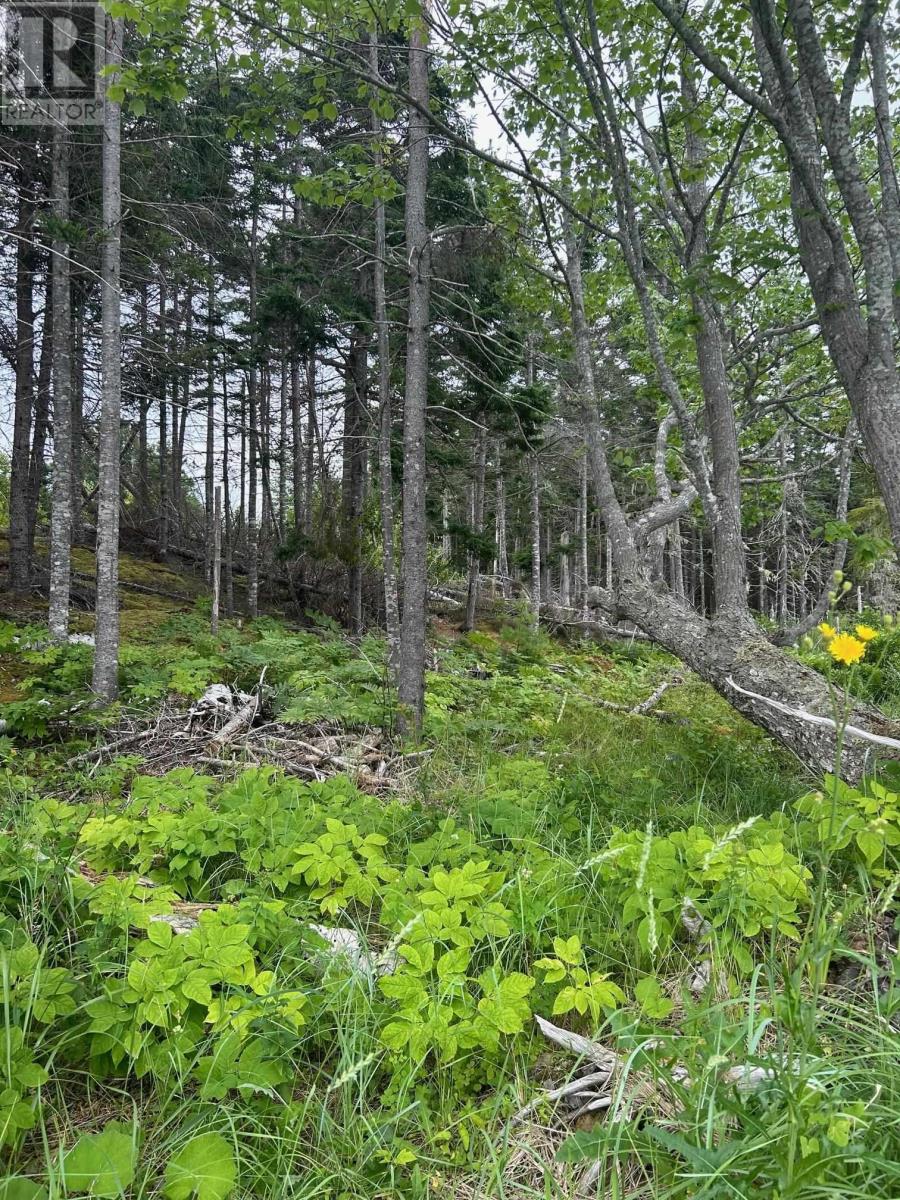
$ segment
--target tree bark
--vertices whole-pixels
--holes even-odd
[[[57,641],[65,641],[68,635],[71,574],[72,484],[71,322],[68,247],[64,232],[69,216],[69,135],[66,126],[57,126],[53,130],[52,173],[53,210],[58,226],[52,245],[53,365],[53,444],[54,460],[50,539],[49,624],[51,637]]]
[[[247,384],[249,427],[247,432],[249,456],[249,480],[247,510],[247,606],[249,615],[255,618],[258,614],[258,590],[259,546],[257,520],[257,477],[258,447],[257,413],[258,391],[258,367],[256,357],[256,324],[257,306],[258,200],[254,198],[251,223],[249,271],[249,306],[248,317],[250,325],[250,361]],[[255,170],[252,187],[256,187]]]
[[[368,379],[367,338],[355,330],[351,337],[345,385],[344,422],[344,459],[345,465],[344,522],[348,567],[348,606],[351,631],[356,634],[362,632],[363,620],[362,589],[362,524],[365,490],[365,467],[366,461],[364,431],[366,416],[366,392]]]
[[[497,574],[499,575],[501,592],[504,598],[509,599],[511,595],[511,587],[508,551],[505,483],[501,458],[501,444],[499,439],[496,444],[495,516],[497,556]]]
[[[208,351],[207,356],[206,438],[205,449],[204,492],[206,523],[207,577],[211,577],[212,567],[213,526],[215,519],[215,365],[214,341],[215,337],[215,276],[213,259],[210,254],[208,263],[207,328]]]
[[[390,370],[390,330],[387,313],[385,279],[386,257],[386,220],[384,199],[376,194],[374,205],[374,272],[373,287],[378,359],[379,432],[378,445],[379,486],[385,613],[389,669],[395,681],[399,665],[400,639],[400,618],[394,534],[394,505],[392,467],[392,412]],[[381,171],[383,164],[381,119],[376,102],[371,108],[371,127],[373,142],[373,163],[376,173]],[[377,29],[369,34],[369,71],[376,77],[380,75]]]
[[[402,728],[419,733],[424,713],[424,670],[425,662],[427,571],[426,460],[425,431],[427,398],[431,260],[431,248],[426,216],[426,200],[429,159],[429,124],[423,113],[427,111],[429,96],[427,34],[430,0],[423,0],[421,18],[412,25],[409,43],[409,78],[408,157],[406,203],[406,256],[409,273],[409,286],[404,425],[403,526],[403,604],[398,685]]]
[[[150,400],[148,301],[148,289],[146,283],[141,283],[139,295],[139,326],[141,351],[139,413],[137,477],[137,490],[139,517],[141,523],[146,520],[150,507],[149,481],[148,434],[148,416]]]
[[[92,690],[106,702],[113,702],[118,692],[119,616],[118,578],[120,479],[120,440],[122,343],[120,303],[121,235],[120,106],[107,95],[104,99],[102,166],[103,240],[101,256],[102,313],[101,346],[102,387],[99,438],[99,485],[96,560],[96,612],[95,649]],[[124,30],[123,17],[107,18],[107,65],[115,70],[121,65]]]
[[[53,275],[52,262],[47,278],[41,348],[34,398],[34,414],[29,465],[27,511],[28,556],[33,560],[36,530],[46,467],[45,454],[50,422],[55,347],[54,326]],[[80,433],[81,369],[78,355],[80,349],[79,322],[74,320],[76,334],[75,359],[70,368],[72,412],[71,421],[72,541],[76,540],[76,531],[82,498],[80,463],[81,438]],[[68,334],[68,346],[73,345],[71,328]]]
[[[12,592],[26,592],[29,586],[31,575],[31,558],[28,533],[28,513],[31,425],[34,400],[34,273],[35,264],[34,235],[34,203],[29,191],[31,183],[24,169],[20,177],[16,229],[16,364],[12,451],[10,473],[9,526],[10,530],[9,585]]]
[[[530,601],[532,626],[536,630],[540,626],[542,565],[541,546],[540,467],[539,457],[536,452],[532,452],[530,464],[531,520],[531,594]]]
[[[223,431],[222,478],[224,505],[225,542],[224,549],[225,593],[225,616],[231,618],[234,613],[233,568],[233,543],[234,535],[230,488],[229,431],[229,422],[230,416],[228,402],[227,368],[223,368],[222,386],[223,390]]]
[[[159,287],[158,328],[158,356],[157,381],[159,392],[159,448],[158,452],[159,486],[158,542],[159,556],[164,559],[168,551],[170,502],[167,437],[167,370],[166,294],[164,281],[161,275]]]
[[[472,522],[473,532],[479,541],[484,531],[484,517],[486,470],[486,448],[487,444],[486,431],[480,426],[476,433],[473,449],[473,489]],[[475,627],[481,563],[480,551],[476,548],[470,551],[466,611],[464,625],[464,631],[472,631]]]
[[[220,588],[221,568],[221,488],[216,486],[214,492],[212,533],[212,563],[211,580],[212,590],[211,613],[211,633],[216,636],[219,626]]]

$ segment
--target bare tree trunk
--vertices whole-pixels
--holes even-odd
[[[206,438],[205,451],[204,490],[206,525],[207,573],[208,579],[213,568],[211,558],[213,541],[214,503],[215,449],[215,353],[214,349],[215,327],[215,276],[213,259],[210,253],[208,264],[209,275],[207,301],[207,338],[208,342],[207,369]]]
[[[362,596],[362,523],[365,489],[365,452],[364,427],[366,416],[366,393],[368,374],[366,337],[354,330],[348,356],[344,412],[344,439],[345,481],[344,504],[345,535],[348,548],[348,604],[351,632],[359,634],[363,625]]]
[[[588,545],[588,485],[587,458],[585,454],[581,462],[581,482],[579,518],[580,524],[580,577],[578,591],[582,616],[584,620],[588,619],[589,560]]]
[[[685,597],[685,586],[683,560],[683,551],[680,520],[675,520],[670,527],[668,535],[669,539],[668,546],[671,585],[674,592],[680,599]]]
[[[10,530],[9,585],[13,592],[25,592],[29,587],[31,575],[31,561],[28,532],[28,514],[31,426],[34,397],[34,280],[35,251],[33,243],[34,233],[34,201],[28,190],[32,183],[23,170],[19,183],[18,209],[16,227],[16,341],[15,404],[10,472],[9,523]]]
[[[72,545],[78,545],[83,538],[84,489],[83,484],[85,361],[83,304],[79,304],[72,316],[72,344],[71,387],[72,427],[71,433],[72,489]],[[44,470],[43,461],[43,436],[37,439],[33,452],[36,502],[35,514]],[[47,406],[38,404],[38,417],[47,423],[41,411],[47,413]]]
[[[102,378],[101,411],[99,435],[99,484],[96,563],[96,618],[95,649],[92,690],[105,701],[112,703],[118,692],[119,615],[118,578],[120,479],[120,437],[122,341],[120,317],[121,220],[120,129],[120,105],[106,96],[104,102],[102,171],[103,237],[101,264],[102,302],[101,360]],[[124,30],[123,17],[107,18],[107,64],[115,70],[121,65]]]
[[[228,404],[227,367],[223,367],[223,432],[222,477],[224,502],[225,548],[225,616],[230,619],[234,613],[233,566],[233,544],[234,536],[230,489],[229,430],[229,422],[230,416]]]
[[[315,497],[314,489],[315,483],[315,455],[316,443],[319,438],[316,411],[316,363],[314,350],[310,350],[306,363],[307,427],[307,450],[305,480],[304,531],[308,536],[312,533]],[[321,484],[324,488],[324,479]]]
[[[160,276],[158,331],[159,348],[158,354],[159,422],[159,510],[158,545],[160,557],[164,559],[168,551],[170,502],[167,435],[167,373],[166,369],[167,347],[166,324],[166,301],[165,282]]]
[[[400,643],[400,616],[394,535],[394,506],[391,447],[392,443],[392,413],[390,371],[390,330],[387,313],[385,285],[386,243],[386,221],[384,199],[377,194],[374,204],[374,273],[373,288],[378,357],[379,436],[378,441],[379,484],[385,613],[389,670],[395,679],[399,665]],[[377,174],[383,167],[381,116],[375,103],[371,111],[371,126],[373,141],[373,164]],[[380,73],[377,30],[369,34],[369,68],[372,75],[378,77]]]
[[[408,159],[406,201],[406,255],[409,272],[409,288],[404,425],[403,525],[403,605],[398,686],[402,726],[419,732],[424,712],[424,675],[426,640],[427,545],[426,508],[426,454],[425,435],[427,396],[431,260],[430,237],[426,221],[426,199],[429,159],[429,125],[425,115],[429,100],[427,29],[430,1],[423,0],[421,18],[411,26],[408,63],[409,77]]]
[[[141,283],[139,294],[139,329],[141,353],[141,368],[139,376],[141,391],[139,402],[138,454],[137,471],[137,500],[140,522],[145,521],[150,508],[148,444],[148,424],[147,420],[150,398],[149,368],[148,291],[146,283]]]
[[[500,578],[501,595],[508,600],[511,594],[511,587],[508,552],[505,485],[501,457],[501,445],[498,439],[496,446],[497,465],[495,487],[495,511],[497,559],[497,573]]]
[[[35,537],[42,489],[45,475],[45,451],[50,422],[51,399],[54,386],[53,376],[55,347],[53,311],[53,273],[51,264],[47,277],[40,356],[34,398],[34,408],[28,478],[27,515],[27,538],[29,559],[33,558]],[[79,419],[80,415],[78,385],[80,373],[77,362],[70,367],[71,381],[70,391],[72,400],[71,451],[72,508],[73,518],[72,538],[74,539],[76,516],[80,511],[81,493]],[[67,343],[71,348],[71,329],[68,335]]]
[[[532,452],[530,465],[531,499],[531,608],[533,628],[538,629],[540,623],[542,566],[541,545],[540,467],[538,453]]]
[[[257,272],[258,210],[258,200],[254,197],[251,227],[249,278],[249,321],[251,328],[251,357],[248,375],[247,393],[249,413],[249,482],[247,516],[247,604],[249,616],[254,617],[258,616],[258,587],[259,549],[257,519],[257,480],[258,442],[257,419],[258,385],[258,370],[256,358]],[[252,187],[256,187],[255,170]]]
[[[570,535],[568,530],[563,530],[560,536],[561,553],[560,558],[560,605],[564,608],[569,608],[571,604],[570,565],[569,555]]]
[[[177,409],[177,439],[172,447],[175,453],[173,461],[173,492],[175,517],[179,531],[183,532],[184,521],[187,513],[184,495],[184,454],[187,423],[192,401],[192,381],[191,357],[193,338],[193,282],[189,281],[186,288],[183,309],[183,326],[184,334],[182,351],[184,362],[180,373],[181,399]],[[175,420],[175,411],[173,408],[173,435],[176,429]],[[176,373],[176,394],[179,373]]]
[[[287,351],[283,348],[281,359],[278,464],[279,473],[278,490],[278,511],[277,515],[278,539],[280,544],[284,543],[286,535],[287,485],[287,466],[288,444],[287,432],[291,382],[289,357]]]
[[[220,588],[221,568],[221,488],[216,485],[214,495],[214,507],[212,529],[212,566],[211,579],[212,591],[211,614],[211,633],[216,636],[219,626]]]
[[[291,415],[292,437],[292,486],[294,513],[294,529],[297,534],[304,528],[304,518],[303,483],[304,479],[303,460],[303,446],[301,408],[302,394],[300,376],[300,358],[295,349],[291,356]]]
[[[442,510],[442,554],[445,560],[449,562],[452,556],[452,543],[449,522],[449,508],[450,502],[448,490],[444,488],[441,496]]]
[[[484,516],[486,469],[486,448],[487,444],[486,431],[480,426],[475,436],[473,460],[472,526],[476,538],[480,539],[484,529]],[[479,549],[470,550],[466,609],[464,630],[471,631],[475,628],[481,561]]]
[[[53,363],[53,444],[54,460],[50,539],[49,628],[54,640],[65,641],[68,635],[71,570],[72,489],[71,321],[68,244],[63,237],[69,214],[69,157],[68,128],[61,126],[53,129],[52,174],[53,210],[58,229],[52,245]]]

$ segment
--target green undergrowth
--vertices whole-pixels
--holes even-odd
[[[520,623],[436,642],[423,738],[398,787],[376,798],[341,776],[310,784],[252,764],[215,777],[187,767],[154,776],[131,754],[98,768],[77,756],[123,714],[148,712],[173,695],[185,704],[212,682],[265,686],[274,717],[289,726],[391,731],[394,718],[380,637],[352,642],[324,618],[299,631],[268,618],[210,636],[202,602],[125,641],[120,706],[100,715],[87,704],[90,647],[45,648],[38,627],[0,626],[0,649],[20,662],[23,699],[5,706],[0,854],[0,974],[6,1028],[0,1058],[0,1198],[18,1200],[73,1196],[222,1200],[229,1196],[343,1200],[438,1196],[552,1197],[573,1193],[575,1175],[594,1163],[597,1196],[888,1197],[898,1195],[898,995],[890,964],[900,837],[900,797],[886,784],[853,789],[829,779],[811,786],[781,752],[690,677],[661,698],[670,721],[609,710],[595,701],[632,706],[649,696],[677,664],[643,646],[562,646]],[[524,1128],[510,1118],[543,1087],[564,1082],[576,1062],[541,1039],[534,1015],[601,1041],[623,1059],[612,1108],[566,1132],[544,1106]],[[760,1086],[740,1088],[734,1073],[757,1070]]]

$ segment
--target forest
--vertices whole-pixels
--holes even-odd
[[[4,0],[0,102],[0,1200],[829,1200],[896,1200],[900,1191],[900,137],[900,13],[884,0],[636,0],[249,0]]]

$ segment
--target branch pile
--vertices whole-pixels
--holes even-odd
[[[163,774],[176,767],[192,767],[202,774],[257,765],[272,765],[293,776],[316,782],[341,773],[350,775],[362,791],[379,792],[397,787],[414,768],[412,759],[396,752],[380,730],[350,731],[334,725],[322,724],[298,727],[267,718],[267,699],[262,683],[250,694],[219,684],[212,685],[188,711],[172,703],[166,702],[152,722],[121,724],[106,743],[83,754],[69,764],[90,771],[118,756],[140,755],[142,773]]]

